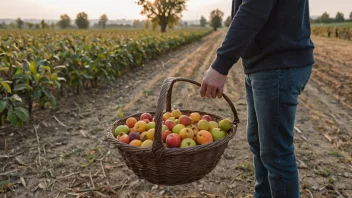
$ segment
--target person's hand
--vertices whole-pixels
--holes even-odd
[[[224,86],[227,78],[227,76],[220,73],[210,67],[206,72],[203,78],[202,85],[201,84],[200,94],[202,97],[206,97],[210,98],[210,97],[215,99],[217,95],[220,99],[222,97],[223,91]]]

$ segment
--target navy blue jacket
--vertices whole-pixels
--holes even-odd
[[[232,17],[233,19],[221,47],[217,51],[217,57],[210,66],[220,73],[227,75],[232,66],[242,57],[243,68],[246,74],[262,71],[285,68],[298,67],[314,64],[314,57],[313,53],[314,45],[310,38],[311,30],[310,26],[309,5],[308,0],[233,0]]]

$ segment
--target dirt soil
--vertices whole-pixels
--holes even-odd
[[[204,73],[215,57],[215,52],[224,37],[225,32],[218,32],[210,35],[199,42],[188,45],[123,76],[116,81],[97,89],[92,89],[77,95],[58,99],[58,108],[34,111],[33,122],[22,129],[15,129],[8,127],[0,127],[0,193],[0,197],[109,197],[252,197],[255,181],[253,171],[252,158],[246,138],[246,103],[244,87],[244,75],[240,63],[233,67],[228,77],[225,91],[235,104],[241,120],[236,136],[230,143],[218,166],[208,175],[200,181],[190,184],[171,187],[153,185],[143,180],[139,180],[126,166],[115,148],[106,141],[105,129],[122,114],[127,115],[138,112],[155,111],[160,87],[164,79],[170,76],[180,76],[190,78],[200,82]],[[295,142],[297,161],[299,168],[302,198],[322,197],[341,197],[352,198],[352,42],[328,38],[312,37],[316,45],[316,63],[312,77],[304,92],[300,97],[300,103],[297,114]],[[212,100],[200,98],[198,88],[190,84],[180,83],[175,86],[173,97],[173,108],[199,110],[209,112],[226,117],[231,117],[229,106],[221,99]]]

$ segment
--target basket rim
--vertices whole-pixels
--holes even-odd
[[[187,153],[199,152],[201,150],[207,150],[212,149],[227,143],[235,136],[239,122],[234,121],[232,122],[232,126],[231,128],[225,137],[219,140],[215,141],[214,142],[202,145],[197,145],[192,147],[184,148],[166,148],[164,147],[160,149],[164,155],[179,155]],[[110,125],[106,131],[107,133],[106,135],[108,139],[112,143],[117,145],[119,149],[123,149],[124,151],[127,147],[129,152],[133,152],[136,153],[140,152],[142,153],[149,152],[153,152],[151,148],[143,148],[130,145],[119,141],[114,137],[113,132],[113,128],[117,126],[117,124],[128,119],[130,117],[134,117],[139,116],[144,113],[149,113],[155,115],[156,112],[150,111],[148,112],[141,112],[132,114],[119,119],[115,121]],[[211,113],[199,111],[190,110],[186,109],[180,109],[181,112],[197,112],[201,114],[206,114],[211,116],[212,117],[216,116],[217,118],[221,119],[225,119],[225,117],[219,116]]]

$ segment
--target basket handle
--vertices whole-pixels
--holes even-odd
[[[171,111],[171,100],[173,85],[174,83],[179,81],[188,82],[192,84],[194,84],[200,87],[202,85],[201,84],[197,82],[190,79],[179,77],[168,77],[163,83],[162,87],[160,91],[160,95],[158,100],[156,112],[155,116],[156,118],[156,122],[154,140],[152,148],[153,152],[156,152],[161,149],[164,148],[161,138],[162,134],[162,121],[164,105],[166,104],[166,111]],[[234,105],[231,101],[226,95],[227,94],[222,95],[229,105],[233,113],[234,119],[233,124],[238,124],[239,122],[238,114]]]

